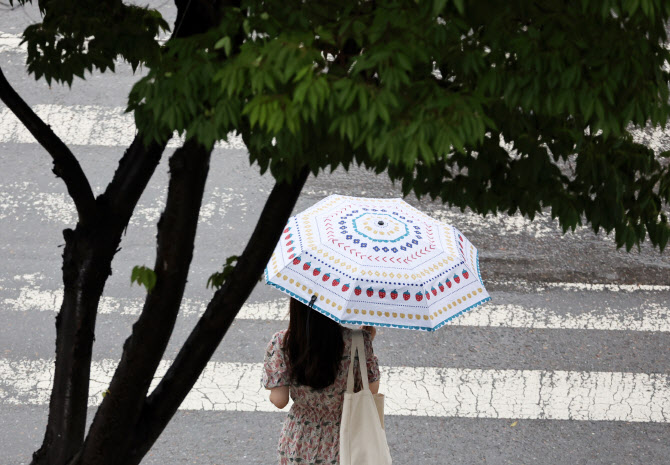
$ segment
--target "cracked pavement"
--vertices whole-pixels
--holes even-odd
[[[670,375],[663,374],[524,370],[494,370],[418,367],[381,366],[381,373],[385,397],[385,414],[390,415],[464,417],[502,419],[538,419],[598,421],[652,422],[670,423]],[[179,409],[185,410],[252,411],[275,411],[260,383],[262,364],[210,362]],[[0,360],[0,404],[44,405],[48,402],[53,373],[53,360],[36,360],[16,361]],[[117,363],[112,360],[100,360],[92,364],[89,406],[98,405],[111,380]],[[152,385],[152,390],[171,362],[163,359]],[[283,410],[288,411],[290,404]]]
[[[430,215],[456,225],[480,250],[481,275],[494,301],[453,321],[434,334],[379,329],[374,345],[382,369],[381,391],[386,395],[386,428],[394,463],[402,464],[637,464],[666,465],[670,449],[670,259],[643,242],[641,252],[615,249],[612,237],[583,228],[564,235],[547,211],[532,222],[517,215],[480,216],[409,196],[406,200]],[[40,444],[46,422],[54,349],[54,319],[61,297],[62,228],[71,227],[76,213],[62,183],[51,174],[49,159],[0,104],[0,236],[0,428],[0,465],[24,465]],[[194,388],[143,463],[150,464],[274,464],[276,443],[285,413],[272,407],[260,385],[260,364],[270,335],[286,326],[286,299],[259,283]],[[133,130],[131,121],[121,113],[131,84],[138,78],[122,63],[114,75],[95,74],[74,82],[72,88],[48,85],[25,74],[25,52],[17,47],[20,31],[38,17],[34,5],[0,15],[0,64],[9,81],[72,147],[97,194],[105,187]],[[153,386],[164,373],[212,294],[205,286],[208,276],[245,245],[274,180],[249,166],[245,147],[234,139],[230,145],[218,145],[213,155],[183,308]],[[163,207],[168,174],[166,161],[178,141],[173,141],[141,200],[117,254],[97,318],[89,403],[89,423],[114,370],[124,341],[140,311],[144,295],[141,288],[128,284],[132,266],[154,262],[155,225]],[[354,167],[309,178],[294,212],[300,211],[331,193],[377,197],[399,197],[400,189],[383,176]],[[670,149],[670,131],[643,129],[634,135],[658,151]],[[150,0],[172,19],[175,11],[171,3]]]

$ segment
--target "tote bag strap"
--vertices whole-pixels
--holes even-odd
[[[347,385],[347,392],[353,393],[354,387],[354,362],[356,354],[357,350],[358,352],[359,367],[364,390],[369,390],[367,371],[364,342],[362,330],[357,329],[352,331],[351,358],[348,372]],[[363,369],[364,363],[366,367],[365,370]]]

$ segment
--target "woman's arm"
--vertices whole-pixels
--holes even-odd
[[[374,338],[376,334],[376,328],[373,326],[360,326],[360,328],[370,333],[371,335],[371,340],[374,340]]]
[[[270,400],[277,408],[282,409],[288,404],[289,398],[289,386],[279,386],[281,387],[270,388]]]
[[[361,326],[361,329],[370,333],[371,337],[370,339],[373,341],[376,335],[376,328],[373,326]],[[378,379],[377,381],[371,382],[369,383],[369,387],[370,391],[374,394],[378,393],[380,381]]]
[[[380,381],[378,379],[377,381],[371,382],[369,383],[369,387],[370,391],[374,394],[377,394],[379,390]]]

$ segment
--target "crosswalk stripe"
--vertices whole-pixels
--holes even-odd
[[[67,106],[57,105],[34,105],[35,110],[67,144],[91,146],[127,146],[135,137],[135,127],[131,115],[123,114],[123,108],[82,105]],[[533,222],[518,213],[512,215],[482,216],[469,211],[463,212],[447,209],[426,212],[439,221],[457,225],[463,231],[490,231],[507,236],[522,235],[537,238],[555,238],[559,233],[560,228],[556,219],[552,220],[546,215],[540,214]],[[64,224],[71,224],[76,218],[76,211],[70,198],[64,193],[39,192],[34,189],[30,182],[0,185],[0,219],[37,212],[42,218]],[[36,144],[34,138],[9,110],[0,104],[0,143]],[[226,205],[232,197],[240,194],[227,192],[215,187],[213,192],[206,195],[213,197],[201,208],[201,221],[207,222],[220,205]],[[131,219],[131,224],[153,227],[162,209],[161,200],[157,199],[158,205],[140,206]],[[227,141],[216,142],[215,148],[247,150],[240,135],[231,132]],[[183,144],[183,137],[175,136],[168,142],[168,147],[177,147]],[[614,246],[614,235],[600,234],[599,239]],[[592,234],[587,226],[578,226],[575,232]],[[580,284],[575,286],[588,287],[609,286],[600,284]],[[479,257],[489,258],[485,250]],[[548,283],[542,286],[552,286]]]
[[[27,53],[27,44],[25,43],[21,44],[22,38],[21,34],[6,33],[0,32],[0,53],[6,52],[21,53]],[[167,37],[160,37],[157,41],[162,44],[167,40]]]
[[[447,323],[447,325],[462,326],[551,329],[617,330],[670,332],[670,309],[657,303],[645,302],[640,310],[642,318],[626,309],[615,309],[603,307],[577,314],[560,314],[549,308],[535,307],[527,307],[511,304],[490,304],[467,313]],[[58,311],[62,300],[62,290],[42,290],[38,288],[25,287],[20,289],[17,298],[4,298],[3,309],[13,311]],[[236,319],[247,320],[288,320],[288,301],[284,299],[270,301],[244,304]],[[140,314],[144,300],[140,298],[118,298],[103,296],[99,305],[99,314],[124,315],[136,316]],[[205,309],[208,301],[186,298],[182,302],[181,313],[185,316],[199,316]]]
[[[27,53],[27,44],[20,44],[21,40],[21,35],[17,34],[5,33],[0,33],[0,53],[14,52],[15,53]]]
[[[657,152],[664,150],[664,141],[668,138],[664,127],[648,127],[642,128],[631,125],[629,130],[635,142],[644,144]],[[11,33],[0,32],[0,54],[5,53],[12,53],[27,54],[27,44],[20,44],[23,35]],[[171,147],[182,145],[182,139],[174,139],[167,145]],[[237,145],[241,142],[241,138],[237,138],[232,144],[238,149]],[[167,37],[161,37],[157,40],[162,44],[167,40]],[[666,63],[663,68],[666,71],[670,70],[670,65]],[[5,116],[0,111],[0,121],[4,121]],[[226,148],[226,144],[216,144],[220,147]],[[512,144],[502,144],[508,147],[512,150]],[[0,134],[0,142],[2,142],[1,132]],[[488,217],[492,219],[497,217]],[[119,140],[115,138],[111,140]]]
[[[665,374],[527,370],[490,370],[400,366],[396,367],[381,367],[381,390],[386,396],[386,413],[390,415],[603,421],[651,422],[670,423],[670,376]],[[188,410],[277,411],[267,399],[267,392],[261,385],[262,364],[210,362],[179,409]],[[52,360],[28,360],[14,361],[0,358],[0,403],[42,405],[48,404],[54,368]],[[98,405],[116,367],[114,360],[101,360],[92,363],[89,406]],[[153,390],[171,362],[163,360],[152,385]]]
[[[607,307],[576,314],[560,314],[550,309],[538,307],[531,308],[510,304],[487,304],[485,310],[469,312],[447,324],[461,326],[479,326],[533,328],[607,330],[654,331],[670,332],[670,309],[657,303],[647,303],[643,309],[643,319],[638,319],[628,310],[611,309]],[[20,289],[18,298],[4,298],[4,308],[16,311],[58,311],[62,298],[62,290],[43,290],[25,287]],[[282,299],[266,302],[244,304],[237,319],[266,320],[286,320],[288,316],[287,300]],[[143,303],[143,298],[117,298],[102,296],[99,308],[99,314],[140,315]],[[207,301],[185,298],[182,305],[182,314],[186,316],[198,316],[203,312]]]
[[[24,181],[10,184],[0,184],[0,219],[18,220],[26,218],[34,218],[55,223],[61,226],[72,226],[77,221],[77,214],[73,202],[67,193],[52,193],[40,192],[38,187],[29,182]],[[240,202],[243,194],[233,188],[215,186],[207,193],[200,210],[200,224],[211,224],[222,219],[232,206]],[[129,223],[130,225],[145,228],[154,228],[165,206],[164,198],[158,197],[148,202],[141,201],[134,211]]]
[[[107,107],[91,105],[66,105],[42,104],[32,106],[33,111],[50,126],[66,145],[107,146],[111,147],[120,146],[128,146],[133,140],[136,134],[136,128],[132,114],[126,114],[123,107]],[[8,108],[0,106],[0,143],[37,143],[33,136]],[[220,149],[246,149],[240,134],[233,132],[228,135],[228,142],[221,141],[214,146]],[[182,146],[185,138],[176,135],[169,141],[167,146],[172,148]]]
[[[651,292],[666,292],[670,291],[670,285],[626,284],[604,283],[587,283],[565,282],[532,282],[521,280],[492,280],[488,282],[497,286],[514,288],[528,292],[533,292],[537,293],[545,291],[547,289],[557,289],[561,291],[594,292],[602,292],[602,291],[630,293],[640,291]]]
[[[76,208],[67,193],[45,192],[40,191],[40,187],[25,181],[0,185],[0,219],[9,218],[35,217],[63,225],[72,225],[76,220]],[[504,230],[506,235],[526,235],[534,237],[544,237],[557,234],[558,226],[540,221],[533,222],[518,216],[500,216],[493,218],[484,218],[471,212],[461,213],[439,211],[427,212],[437,220],[456,225],[463,231],[493,231],[497,234]],[[232,189],[215,186],[208,191],[203,201],[200,218],[200,223],[211,223],[215,220],[219,220],[223,215],[243,194]],[[140,203],[131,219],[131,224],[143,227],[154,227],[164,205],[163,199],[158,197],[149,204]],[[0,143],[6,130],[0,124]],[[480,258],[488,258],[488,251],[482,251]],[[619,290],[624,288],[605,285]],[[542,284],[542,286],[551,286],[551,284]],[[669,290],[670,286],[662,286]]]

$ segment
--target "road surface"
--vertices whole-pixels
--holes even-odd
[[[670,451],[670,258],[645,242],[641,252],[617,250],[612,237],[583,228],[565,235],[547,212],[532,222],[519,216],[484,217],[411,196],[405,200],[434,217],[456,225],[479,249],[481,276],[493,300],[432,334],[379,328],[374,347],[382,367],[381,391],[387,394],[387,435],[395,464],[666,464]],[[62,229],[74,226],[76,212],[61,180],[53,177],[49,156],[0,103],[0,430],[0,465],[27,464],[42,441],[46,420],[55,344],[54,320],[61,298]],[[272,464],[284,412],[275,410],[260,387],[260,369],[266,345],[273,333],[287,326],[287,299],[269,286],[259,283],[197,384],[143,463],[152,464]],[[138,77],[121,63],[116,74],[96,74],[74,82],[72,90],[36,80],[25,72],[25,48],[19,46],[21,30],[39,18],[35,7],[0,10],[0,66],[12,85],[71,147],[80,160],[96,194],[104,189],[134,132],[132,118],[122,113],[129,90]],[[220,269],[227,256],[241,253],[274,181],[249,164],[246,150],[239,138],[217,146],[213,155],[183,308],[159,373],[165,372],[213,293],[204,286],[209,275]],[[156,223],[166,199],[167,158],[177,144],[176,139],[170,146],[141,200],[113,264],[98,315],[91,381],[89,422],[121,354],[121,347],[142,307],[143,289],[129,283],[132,266],[154,264]],[[386,175],[353,168],[309,178],[296,206],[295,213],[334,193],[375,197],[402,196]],[[670,136],[661,130],[637,131],[636,137],[660,151],[668,149]],[[152,2],[173,21],[175,8],[168,2]]]

